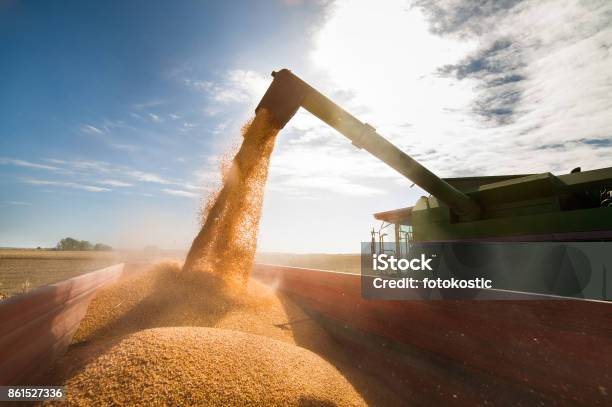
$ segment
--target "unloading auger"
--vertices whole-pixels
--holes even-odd
[[[284,69],[272,73],[274,79],[256,109],[266,109],[277,128],[283,128],[301,106],[351,140],[354,145],[369,152],[432,195],[423,196],[412,206],[374,214],[375,218],[395,225],[396,252],[400,252],[399,245],[403,233],[406,241],[429,242],[473,240],[496,241],[561,241],[612,240],[612,167],[583,171],[579,167],[564,175],[555,175],[549,172],[542,173],[452,178],[440,178],[380,135],[373,127],[360,121],[288,70]]]
[[[282,129],[300,107],[302,107],[338,131],[346,137],[357,147],[367,151],[387,164],[429,193],[437,197],[451,208],[461,219],[475,219],[479,217],[480,209],[477,203],[471,198],[437,176],[376,132],[374,128],[368,124],[360,121],[302,80],[286,68],[272,73],[273,81],[257,107],[256,112],[263,108],[267,109],[272,116],[275,125]]]

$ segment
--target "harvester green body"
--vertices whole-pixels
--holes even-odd
[[[269,111],[276,125],[281,129],[301,106],[351,140],[354,145],[371,153],[428,192],[430,196],[422,196],[414,206],[374,214],[375,218],[395,225],[395,238],[398,249],[402,227],[408,228],[410,239],[417,242],[472,241],[612,241],[612,167],[582,172],[577,168],[569,174],[556,176],[550,173],[454,178],[440,178],[377,133],[373,127],[361,122],[289,71],[285,69],[273,73],[274,80],[255,111],[264,108]]]
[[[467,221],[462,220],[453,214],[453,209],[434,196],[420,198],[414,206],[375,214],[374,218],[398,225],[412,226],[412,236],[415,241],[440,241],[473,240],[500,241],[595,241],[612,240],[612,208],[608,190],[612,183],[612,167],[592,171],[578,172],[557,176],[550,173],[502,176],[457,178],[448,178],[444,180],[472,198],[482,208],[481,217]]]

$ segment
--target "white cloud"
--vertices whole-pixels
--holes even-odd
[[[139,181],[154,183],[163,184],[172,184],[172,182],[156,174],[152,173],[144,172],[137,170],[130,170],[125,173],[129,176]]]
[[[207,169],[202,169],[195,171],[194,175],[198,181],[199,182],[204,183],[218,180],[221,176],[220,170],[219,170],[211,168]]]
[[[106,179],[98,182],[99,184],[111,186],[116,187],[129,187],[133,186],[133,184],[117,180],[110,179]]]
[[[96,182],[98,184],[124,188],[134,186],[134,182],[129,181],[166,185],[175,185],[185,189],[198,190],[202,188],[180,179],[170,179],[155,173],[134,169],[126,166],[108,163],[108,162],[92,160],[71,160],[49,159],[45,161],[69,168],[78,176],[90,178],[102,175]],[[120,180],[127,177],[131,180],[130,181]]]
[[[155,99],[144,102],[131,105],[133,109],[139,110],[146,109],[163,105],[167,103],[167,101],[162,99]]]
[[[4,158],[0,158],[0,164],[5,165],[11,165],[20,167],[37,169],[53,171],[60,171],[60,168],[53,166],[35,163],[34,162],[18,159]]]
[[[207,92],[214,88],[215,86],[213,82],[207,81],[196,80],[188,79],[184,79],[184,84],[194,89]]]
[[[328,130],[321,130],[315,138],[310,130],[297,137],[294,136],[280,143],[271,160],[270,175],[270,189],[292,195],[296,195],[330,193],[348,195],[374,195],[383,193],[384,189],[373,185],[383,182],[387,183],[392,180],[403,179],[391,169],[367,153],[357,149],[339,135],[335,134]]]
[[[166,194],[175,196],[192,198],[198,196],[198,194],[191,192],[183,190],[173,189],[162,189],[162,191]]]
[[[191,122],[184,122],[182,126],[181,131],[184,132],[189,131],[197,127],[197,125]]]
[[[588,168],[609,166],[610,145],[605,149],[597,141],[604,143],[612,138],[612,97],[612,2],[568,2],[561,7],[558,2],[531,2],[517,7],[499,26],[499,34],[514,38],[524,51],[526,80],[522,84],[522,97],[519,106],[523,115],[503,135],[508,139],[514,139],[512,149],[521,159],[534,152],[535,148],[561,144],[568,148],[537,150],[539,164],[533,165],[540,171],[550,168],[559,167],[565,170],[578,165]],[[579,140],[595,141],[591,144],[575,143]]]
[[[379,188],[359,184],[349,181],[346,177],[324,176],[305,177],[299,176],[293,176],[270,184],[269,190],[278,191],[285,195],[292,195],[301,196],[312,195],[316,197],[323,193],[327,194],[331,193],[354,196],[368,196],[386,193]]]
[[[222,105],[235,104],[252,104],[260,99],[270,82],[269,78],[251,70],[235,69],[227,72],[221,81],[217,82],[190,80],[185,80],[185,84],[197,90],[205,92],[210,95],[211,100]]]
[[[115,166],[109,163],[104,161],[90,160],[70,160],[72,161],[57,159],[50,159],[46,161],[56,164],[67,166],[74,170],[89,172],[103,173],[107,173],[111,172],[115,170]]]
[[[153,113],[148,113],[148,115],[153,122],[159,123],[163,121],[163,119],[159,116]]]
[[[117,150],[124,151],[135,151],[139,149],[139,147],[135,145],[129,144],[115,143],[111,143],[110,146],[111,147]]]
[[[224,83],[214,88],[211,93],[214,100],[223,103],[245,103],[261,97],[267,86],[270,81],[252,71],[236,70],[231,70],[228,74]]]
[[[27,179],[23,181],[31,185],[42,186],[56,186],[65,187],[93,192],[104,192],[111,191],[111,189],[101,187],[82,184],[71,182],[59,181],[55,181],[35,179]]]
[[[80,127],[80,128],[83,133],[97,135],[101,135],[105,133],[104,131],[99,128],[89,124],[85,124]]]
[[[212,189],[215,185],[205,182],[195,174],[191,177],[195,182],[190,182],[190,179],[168,178],[159,174],[140,170],[117,164],[94,160],[70,160],[54,158],[44,160],[54,165],[44,165],[22,160],[18,160],[7,158],[0,158],[0,164],[6,164],[39,169],[53,169],[56,173],[70,174],[70,179],[56,180],[50,180],[35,178],[20,178],[21,181],[30,185],[63,187],[93,192],[104,192],[113,191],[110,187],[115,188],[126,188],[133,187],[139,183],[148,184],[156,184],[174,188],[167,188],[162,191],[166,194],[187,197],[194,197],[205,191]],[[209,168],[210,164],[207,157],[205,167]]]
[[[193,190],[201,190],[202,188],[196,185],[189,183],[184,183],[182,184],[178,183],[175,185],[179,185],[186,189]]]
[[[311,84],[330,95],[362,121],[371,123],[381,134],[441,176],[450,176],[551,171],[562,174],[579,165],[586,169],[609,166],[612,132],[612,46],[612,3],[603,1],[583,2],[528,1],[486,12],[463,1],[438,2],[435,6],[425,1],[423,8],[413,7],[400,0],[378,2],[337,0],[329,5],[325,22],[313,33],[313,48],[310,54],[315,78],[326,78]],[[361,158],[362,151],[341,149],[336,142],[343,136],[324,137],[326,129],[307,114],[297,113],[279,139],[279,147],[273,161],[272,174],[287,174],[291,177],[338,175],[338,163],[350,182],[366,186],[367,171],[374,177],[384,177],[387,172]],[[463,68],[474,71],[483,60],[474,60],[499,39],[508,41],[509,47],[498,52],[489,70],[461,78],[440,74],[440,68],[472,60],[475,65]],[[475,102],[492,112],[501,97],[511,98],[510,91],[518,92],[509,114],[511,119],[504,125],[492,125],[475,112]],[[457,17],[436,13],[425,15],[427,7],[457,9]],[[502,85],[491,91],[491,80],[501,78]],[[517,73],[516,80],[503,76]],[[511,87],[503,82],[517,81]]]

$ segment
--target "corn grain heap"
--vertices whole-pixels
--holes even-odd
[[[120,337],[144,329],[156,327],[181,326],[199,326],[229,329],[266,336],[292,344],[296,343],[295,333],[299,333],[301,337],[314,338],[317,342],[308,343],[307,347],[314,348],[327,337],[326,333],[303,312],[297,305],[279,296],[270,288],[254,280],[249,280],[246,289],[238,294],[217,289],[219,284],[213,275],[205,273],[183,273],[178,263],[167,262],[156,265],[153,269],[125,280],[101,291],[92,302],[73,339],[73,343],[78,344]],[[299,332],[293,332],[291,321],[303,321],[296,325]]]
[[[218,283],[209,273],[183,273],[178,263],[164,263],[149,271],[134,276],[101,291],[92,302],[73,340],[73,345],[44,382],[68,386],[68,405],[240,405],[244,404],[287,405],[322,403],[343,405],[366,404],[397,405],[401,402],[376,380],[351,367],[354,363],[322,328],[295,304],[272,289],[250,279],[245,291],[233,295],[215,289]],[[335,362],[331,364],[318,357],[317,353]],[[257,346],[246,346],[242,332],[250,338],[246,342]],[[216,335],[217,329],[202,329],[197,327],[217,328],[223,332]]]
[[[141,331],[126,337],[107,352],[93,361],[67,383],[69,403],[79,405],[90,405],[92,395],[96,405],[236,405],[331,405],[338,404],[344,406],[363,405],[364,401],[342,375],[331,365],[315,354],[305,349],[261,336],[220,329],[183,327],[179,328],[159,328]]]
[[[150,271],[119,282],[97,294],[79,327],[69,351],[56,365],[46,382],[67,385],[67,400],[70,405],[280,405],[398,405],[400,401],[375,380],[349,365],[353,362],[331,338],[295,304],[259,283],[248,279],[256,248],[257,232],[270,156],[278,130],[269,124],[267,113],[261,110],[253,121],[243,129],[244,141],[225,176],[222,190],[208,202],[204,226],[194,241],[182,270],[178,264],[161,264]]]
[[[185,271],[202,271],[214,273],[223,273],[223,278],[226,283],[244,285],[248,279],[256,250],[257,234],[263,201],[264,189],[267,178],[270,158],[278,130],[271,123],[269,114],[265,109],[261,109],[252,121],[243,127],[243,142],[231,165],[224,175],[222,188],[209,202],[205,211],[205,220],[201,230],[194,240],[183,267]]]

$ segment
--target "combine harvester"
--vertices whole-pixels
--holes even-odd
[[[355,350],[356,364],[370,370],[414,404],[431,405],[536,405],[612,405],[612,305],[604,301],[563,299],[532,293],[515,293],[502,301],[456,300],[430,301],[365,300],[362,295],[362,276],[342,273],[257,264],[253,276],[277,283],[347,346]],[[395,253],[401,253],[400,232],[406,229],[412,243],[453,242],[563,242],[612,240],[612,167],[582,172],[578,168],[568,175],[556,176],[550,173],[441,179],[376,132],[373,127],[358,120],[288,70],[284,69],[271,75],[275,78],[256,109],[268,109],[278,128],[283,128],[301,106],[344,135],[357,147],[367,151],[432,195],[420,198],[414,206],[375,214],[376,219],[395,225]],[[604,268],[601,298],[610,300],[612,291]]]

